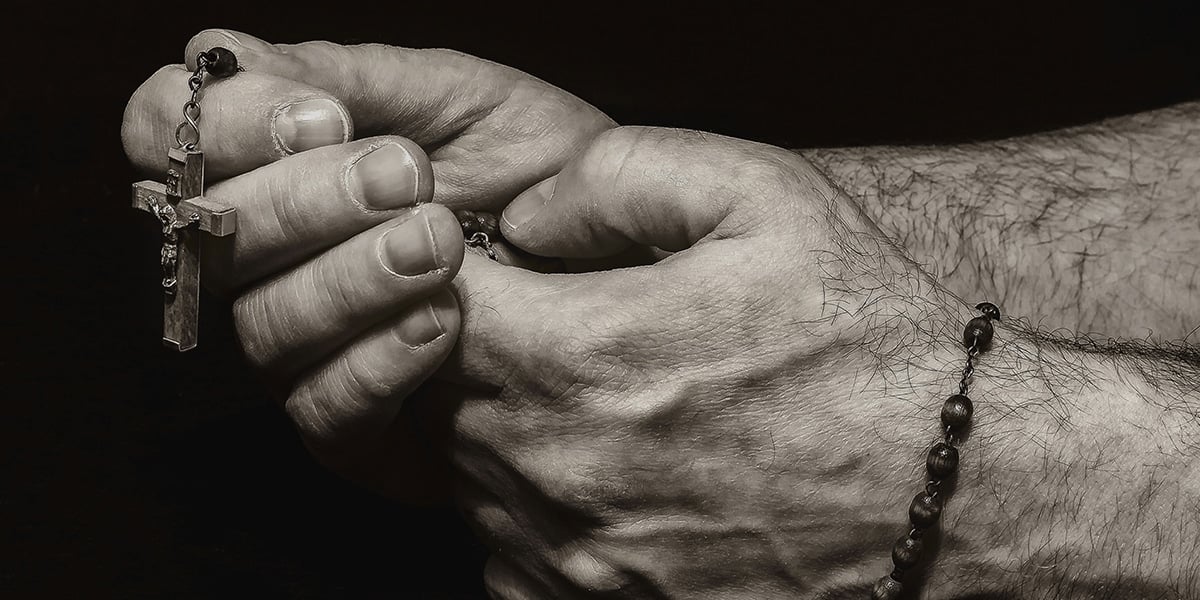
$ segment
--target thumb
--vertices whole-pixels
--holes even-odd
[[[504,210],[500,225],[507,241],[532,254],[569,258],[595,258],[613,256],[637,244],[674,252],[686,249],[703,240],[742,237],[771,222],[769,216],[787,204],[783,185],[772,186],[792,179],[803,166],[793,155],[780,148],[699,132],[662,128],[620,127],[600,135],[593,144],[570,160],[560,173],[523,192]]]

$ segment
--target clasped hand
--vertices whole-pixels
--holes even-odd
[[[585,592],[628,597],[780,597],[861,584],[887,571],[890,542],[898,534],[921,446],[934,434],[936,420],[913,417],[913,405],[940,394],[962,351],[942,345],[967,310],[903,255],[849,199],[799,156],[779,148],[693,131],[620,126],[579,99],[517,71],[452,52],[314,43],[277,47],[243,34],[207,30],[188,43],[187,58],[215,45],[235,51],[247,71],[205,87],[203,130],[210,175],[222,179],[207,194],[240,210],[239,233],[210,243],[206,276],[217,291],[235,296],[234,315],[246,355],[281,390],[285,408],[317,459],[358,482],[409,501],[436,498],[453,481],[454,497],[494,553],[485,577],[496,598],[570,598]],[[187,90],[185,65],[158,70],[134,95],[126,111],[123,136],[128,155],[141,168],[156,173]],[[581,262],[621,260],[622,268],[551,274],[492,262],[464,248],[454,207],[500,212],[510,258],[526,254]],[[632,248],[673,252],[662,260],[631,264]]]

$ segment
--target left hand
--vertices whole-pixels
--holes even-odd
[[[446,497],[445,468],[409,415],[419,403],[433,400],[419,389],[452,348],[458,333],[458,308],[446,287],[457,272],[465,249],[458,222],[446,207],[497,211],[526,188],[558,171],[572,153],[613,124],[607,116],[578,98],[520,71],[448,50],[415,50],[374,44],[345,46],[321,41],[277,46],[243,33],[209,29],[192,38],[185,53],[188,64],[161,67],[130,97],[121,132],[126,153],[137,167],[161,178],[197,55],[217,45],[232,51],[245,71],[225,79],[206,79],[200,101],[205,108],[200,123],[209,186],[207,198],[238,208],[238,234],[217,239],[204,236],[204,283],[209,290],[235,296],[234,318],[247,358],[282,391],[284,405],[312,454],[333,470],[393,497],[429,502]],[[377,476],[377,464],[386,466],[385,476]]]
[[[537,274],[468,256],[456,282],[464,316],[460,344],[441,375],[441,393],[459,396],[452,457],[460,475],[460,502],[494,552],[484,578],[497,599],[570,598],[598,594],[624,598],[792,598],[821,591],[861,589],[890,571],[890,546],[904,530],[906,505],[921,483],[921,455],[938,433],[937,418],[914,417],[914,406],[945,394],[964,351],[953,342],[970,313],[889,242],[853,203],[801,158],[781,149],[703,133],[664,129],[620,128],[604,133],[557,175],[515,199],[504,213],[503,231],[512,243],[535,254],[581,258],[608,256],[638,244],[678,252],[654,265],[582,274]]]

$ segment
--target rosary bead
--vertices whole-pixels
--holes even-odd
[[[917,528],[927,527],[934,524],[939,518],[942,508],[941,501],[935,496],[923,492],[916,495],[909,508],[910,522]]]
[[[921,539],[905,535],[898,539],[892,550],[892,557],[894,565],[899,569],[906,569],[911,567],[916,563],[920,556],[923,547],[923,543]]]
[[[939,442],[930,449],[927,458],[927,469],[931,476],[937,478],[942,478],[952,475],[956,471],[959,460],[958,451],[952,446],[944,442]]]
[[[876,582],[872,591],[872,600],[895,600],[900,597],[903,591],[903,587],[901,583],[893,578],[889,575],[881,578]]]
[[[989,346],[993,336],[993,327],[989,318],[985,317],[977,317],[970,320],[964,330],[963,337],[963,343],[965,347],[970,348],[977,339],[977,347],[982,350]]]
[[[222,47],[214,47],[207,52],[208,65],[206,70],[212,75],[219,78],[229,77],[238,71],[238,62],[235,54],[231,51]]]
[[[457,218],[462,229],[464,237],[468,237],[475,233],[482,232],[477,214],[473,211],[467,210],[459,210],[454,213]]]
[[[949,397],[945,402],[941,411],[941,420],[944,427],[948,427],[953,431],[959,430],[966,426],[970,421],[973,414],[973,405],[970,399],[966,395],[957,394]]]
[[[501,238],[497,219],[494,214],[483,212],[477,212],[468,210],[455,211],[455,215],[458,220],[464,236],[468,238],[475,233],[484,233],[493,241],[497,241]]]
[[[975,308],[983,313],[987,318],[994,320],[1000,320],[1001,317],[999,308],[995,304],[988,302],[983,302],[978,304],[977,304]]]
[[[500,239],[500,232],[497,217],[493,214],[484,212],[476,213],[476,215],[481,231],[489,236],[492,240],[496,240]]]

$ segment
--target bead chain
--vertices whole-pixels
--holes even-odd
[[[175,139],[180,149],[190,152],[195,151],[200,140],[199,122],[201,115],[199,96],[206,72],[215,77],[227,77],[240,70],[235,54],[225,48],[216,47],[197,55],[197,66],[188,79],[190,98],[183,106],[183,121],[175,129]],[[190,225],[199,219],[199,215],[193,212],[187,220],[179,220],[173,204],[155,202],[150,208],[160,221],[163,240],[160,252],[160,263],[162,274],[161,285],[166,293],[172,295],[176,294],[179,230]],[[191,134],[185,135],[188,130]]]
[[[463,232],[465,242],[468,247],[482,248],[486,255],[493,261],[499,260],[494,248],[494,240],[502,240],[499,228],[497,218],[490,213],[465,210],[460,210],[455,213]]]
[[[984,316],[972,318],[963,331],[963,344],[967,351],[966,361],[959,384],[958,394],[952,395],[944,402],[941,412],[941,419],[944,429],[944,439],[933,446],[927,455],[926,466],[930,477],[926,483],[923,491],[915,496],[909,508],[911,528],[909,532],[897,540],[892,551],[893,571],[876,582],[872,590],[871,600],[896,600],[903,591],[902,580],[906,571],[915,565],[920,558],[923,547],[924,530],[935,525],[942,511],[943,502],[940,488],[944,479],[956,473],[959,458],[955,445],[956,437],[969,424],[973,413],[973,405],[967,394],[970,380],[974,372],[976,358],[990,347],[994,331],[991,321],[1000,319],[1000,309],[992,303],[984,302],[975,306]]]
[[[190,98],[183,106],[184,121],[179,124],[175,131],[175,138],[179,148],[189,151],[195,151],[200,140],[199,120],[201,115],[199,100],[199,94],[204,81],[204,72],[218,78],[225,78],[243,69],[239,65],[234,53],[222,47],[215,47],[205,52],[201,52],[197,57],[197,67],[188,79],[188,85],[191,92]],[[185,136],[185,131],[190,131],[191,135]]]

